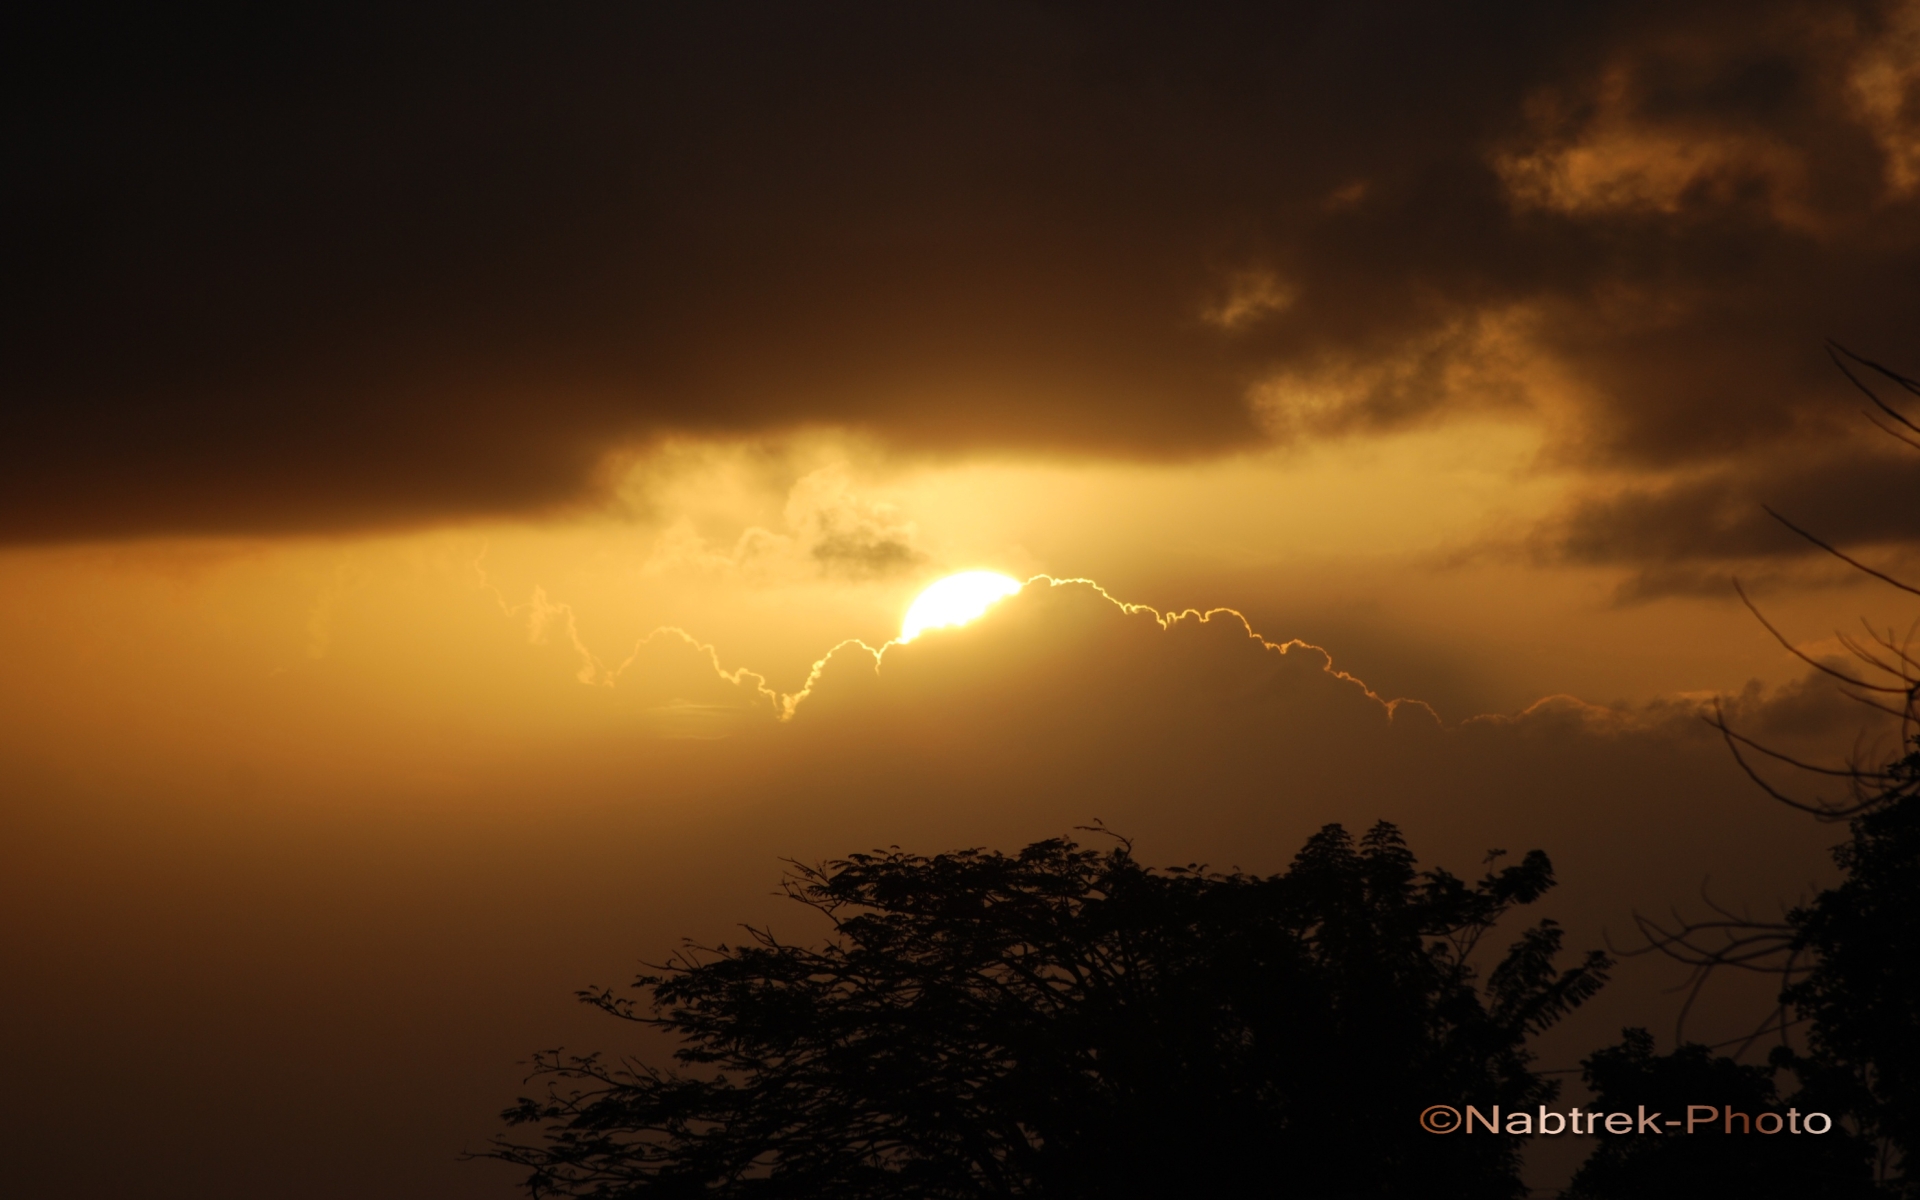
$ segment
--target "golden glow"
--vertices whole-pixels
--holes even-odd
[[[1019,591],[1023,585],[1009,576],[987,571],[970,571],[946,577],[931,585],[920,594],[906,614],[898,642],[911,641],[926,629],[964,624],[979,617],[994,603]]]

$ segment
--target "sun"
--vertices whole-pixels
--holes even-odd
[[[994,603],[1021,590],[1023,585],[1010,577],[990,571],[970,571],[942,578],[926,588],[916,599],[905,616],[898,641],[904,643],[912,640],[927,629],[964,624],[980,616]]]

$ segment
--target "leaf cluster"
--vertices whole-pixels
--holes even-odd
[[[1833,851],[1844,878],[1790,914],[1798,947],[1811,959],[1813,967],[1783,990],[1782,999],[1808,1020],[1808,1061],[1849,1084],[1845,1101],[1861,1129],[1886,1141],[1890,1153],[1899,1157],[1893,1185],[1905,1195],[1920,1195],[1920,1175],[1911,1166],[1920,1160],[1920,748],[1888,767],[1891,783],[1875,803],[1849,821],[1850,837]]]
[[[1620,1044],[1597,1051],[1583,1062],[1583,1076],[1592,1091],[1591,1110],[1635,1114],[1645,1111],[1685,1121],[1690,1105],[1708,1105],[1746,1115],[1745,1122],[1711,1122],[1689,1131],[1638,1132],[1600,1137],[1566,1193],[1569,1200],[1685,1200],[1704,1195],[1791,1196],[1808,1200],[1867,1200],[1882,1195],[1873,1184],[1873,1141],[1836,1122],[1825,1135],[1753,1132],[1750,1122],[1762,1112],[1815,1111],[1838,1115],[1833,1095],[1811,1080],[1789,1097],[1777,1091],[1777,1069],[1795,1065],[1780,1054],[1771,1065],[1745,1064],[1699,1044],[1684,1044],[1668,1055],[1655,1055],[1652,1035],[1638,1028],[1624,1030]]]
[[[496,1140],[491,1155],[527,1167],[533,1196],[1113,1197],[1227,1193],[1285,1182],[1296,1195],[1520,1195],[1515,1140],[1438,1138],[1419,1132],[1412,1116],[1435,1101],[1522,1106],[1550,1099],[1556,1086],[1532,1072],[1526,1040],[1599,989],[1609,964],[1597,951],[1571,970],[1554,967],[1562,932],[1549,920],[1528,928],[1480,978],[1477,946],[1510,909],[1533,902],[1553,884],[1551,864],[1538,850],[1470,884],[1441,870],[1421,871],[1395,827],[1381,822],[1357,840],[1336,824],[1315,833],[1285,872],[1270,876],[1141,867],[1124,840],[1102,851],[1057,838],[1008,854],[974,850],[924,857],[895,849],[792,869],[786,892],[833,923],[824,946],[792,945],[759,928],[743,946],[693,949],[636,980],[634,991],[590,990],[582,998],[611,1015],[664,1030],[678,1039],[675,1070],[595,1057],[541,1056],[535,1074],[548,1088],[504,1114],[539,1141]]]

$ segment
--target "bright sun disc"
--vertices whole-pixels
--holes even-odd
[[[950,576],[937,581],[921,593],[906,614],[898,642],[909,642],[927,629],[964,624],[980,616],[992,604],[1019,591],[1023,585],[1010,577],[989,571],[971,571]]]

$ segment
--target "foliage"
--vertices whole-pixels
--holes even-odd
[[[548,1053],[535,1066],[547,1090],[503,1114],[540,1140],[497,1139],[490,1155],[531,1169],[525,1186],[534,1197],[1097,1197],[1235,1195],[1278,1186],[1297,1196],[1519,1196],[1517,1138],[1428,1136],[1414,1120],[1432,1102],[1522,1107],[1550,1100],[1556,1087],[1530,1070],[1526,1040],[1599,989],[1610,962],[1597,951],[1568,971],[1553,966],[1562,933],[1550,920],[1527,929],[1480,981],[1473,961],[1476,944],[1510,909],[1535,901],[1554,881],[1540,851],[1469,884],[1441,870],[1420,871],[1395,827],[1381,822],[1357,842],[1337,824],[1314,834],[1286,872],[1268,877],[1140,867],[1126,842],[1102,852],[1051,839],[1011,856],[974,850],[924,857],[892,850],[792,870],[788,895],[832,918],[833,936],[820,948],[789,945],[758,929],[746,945],[694,950],[636,981],[637,994],[581,993],[604,1012],[677,1035],[676,1069]]]
[[[1862,1129],[1885,1140],[1890,1153],[1901,1166],[1900,1194],[1920,1195],[1920,1179],[1910,1164],[1920,1164],[1920,748],[1890,767],[1891,782],[1878,802],[1851,818],[1849,839],[1833,851],[1844,879],[1789,915],[1800,947],[1811,954],[1814,966],[1784,991],[1782,998],[1808,1020],[1809,1061],[1848,1082],[1848,1111]]]
[[[1796,1073],[1809,1106],[1846,1117],[1853,1132],[1875,1144],[1875,1172],[1884,1194],[1920,1198],[1920,951],[1920,659],[1909,633],[1867,627],[1866,636],[1835,634],[1854,660],[1837,662],[1811,655],[1782,633],[1741,590],[1741,598],[1768,632],[1809,668],[1836,681],[1847,696],[1900,722],[1899,751],[1883,759],[1831,767],[1797,758],[1735,730],[1719,712],[1712,719],[1739,765],[1768,796],[1824,822],[1848,821],[1849,837],[1832,851],[1843,878],[1773,923],[1717,908],[1711,918],[1668,925],[1639,917],[1648,944],[1633,953],[1659,951],[1694,967],[1689,1005],[1713,974],[1726,967],[1770,973],[1780,978],[1779,1006],[1740,1049],[1773,1032],[1781,1037],[1771,1064]],[[1920,424],[1880,396],[1876,383],[1920,398],[1920,382],[1830,343],[1832,361],[1873,407],[1869,419],[1903,445],[1920,451]],[[1920,588],[1856,558],[1769,508],[1783,526],[1856,572],[1912,596],[1920,596]],[[1755,769],[1755,757],[1802,772],[1820,784],[1811,796],[1787,791]],[[1790,1030],[1804,1027],[1805,1054],[1791,1050]]]
[[[1879,1194],[1872,1183],[1873,1144],[1837,1123],[1826,1134],[1755,1133],[1735,1125],[1729,1134],[1723,1121],[1686,1132],[1638,1133],[1602,1135],[1566,1194],[1570,1200],[1685,1200],[1708,1195],[1791,1196],[1808,1200],[1866,1200]],[[1766,1111],[1837,1112],[1833,1103],[1812,1086],[1783,1101],[1776,1090],[1774,1069],[1746,1064],[1691,1043],[1663,1057],[1653,1054],[1653,1039],[1645,1029],[1627,1029],[1620,1044],[1596,1052],[1583,1062],[1583,1076],[1593,1093],[1589,1108],[1603,1112],[1654,1113],[1685,1120],[1689,1105],[1713,1105],[1752,1117]]]

